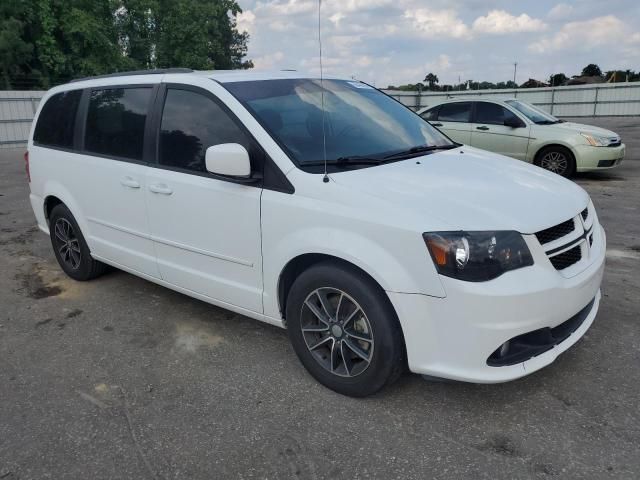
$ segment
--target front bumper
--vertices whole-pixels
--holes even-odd
[[[616,147],[595,147],[588,145],[582,145],[575,147],[576,159],[576,169],[580,172],[613,168],[620,164],[623,160],[625,155],[626,149],[625,145],[623,144]]]
[[[535,258],[533,266],[506,273],[492,281],[476,283],[458,281],[447,277],[441,277],[447,297],[439,298],[416,294],[388,293],[397,313],[404,333],[410,371],[436,377],[480,383],[498,383],[525,376],[549,364],[581,338],[594,321],[599,305],[601,283],[604,269],[606,245],[604,230],[600,228],[599,240],[591,251],[591,263],[582,271],[567,278],[554,269],[545,257]],[[586,307],[593,302],[579,327],[561,342],[542,353],[520,363],[503,366],[489,366],[486,361],[503,343],[515,337],[546,327],[552,328],[564,323]]]

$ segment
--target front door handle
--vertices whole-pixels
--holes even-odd
[[[440,123],[432,123],[432,126],[438,127],[442,127],[442,124]]]
[[[138,181],[129,176],[126,176],[120,179],[121,186],[122,185],[131,188],[136,189],[140,188],[140,185]]]
[[[153,184],[149,185],[149,190],[154,193],[167,195],[171,195],[173,193],[172,189],[165,184],[163,183],[159,183],[161,184]]]
[[[482,130],[484,131],[489,130],[489,127],[485,126],[479,126],[475,128],[478,130]]]

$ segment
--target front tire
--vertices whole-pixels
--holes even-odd
[[[397,380],[404,370],[406,365],[404,344],[400,326],[395,313],[383,290],[371,279],[354,268],[335,262],[323,262],[309,268],[296,279],[289,293],[286,308],[287,331],[294,350],[305,367],[314,378],[327,387],[341,394],[357,397],[368,396]]]
[[[550,146],[542,149],[537,153],[535,164],[544,169],[560,175],[566,178],[572,177],[576,169],[576,162],[574,156],[567,148],[560,146]]]
[[[102,275],[106,269],[106,265],[92,258],[89,248],[74,217],[68,208],[63,203],[54,207],[50,215],[49,223],[50,237],[56,258],[63,271],[70,277],[79,281],[87,281]]]

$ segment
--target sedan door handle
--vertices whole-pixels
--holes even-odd
[[[484,126],[480,126],[476,127],[476,129],[485,131],[490,129],[488,128],[490,127]]]
[[[431,123],[432,126],[438,127],[442,127],[442,124],[440,123]]]
[[[161,183],[162,184],[155,184],[149,185],[149,190],[154,193],[167,195],[171,195],[173,193],[172,189],[165,184]]]
[[[138,181],[129,176],[127,176],[120,179],[121,186],[122,185],[131,188],[136,189],[140,188],[140,185]]]

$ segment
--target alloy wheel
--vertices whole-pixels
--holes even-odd
[[[80,265],[82,256],[79,241],[72,225],[66,218],[60,218],[55,222],[54,231],[56,242],[56,248],[62,261],[70,268],[74,270],[78,269]]]
[[[325,287],[316,289],[308,295],[302,307],[301,316],[301,329],[307,348],[317,362],[324,368],[333,374],[344,377],[354,377],[364,372],[371,363],[374,347],[373,331],[365,313],[359,304],[346,293],[336,288]]]
[[[556,151],[550,151],[543,156],[541,160],[541,167],[555,173],[560,175],[564,175],[569,167],[569,163],[568,159],[564,153]]]

